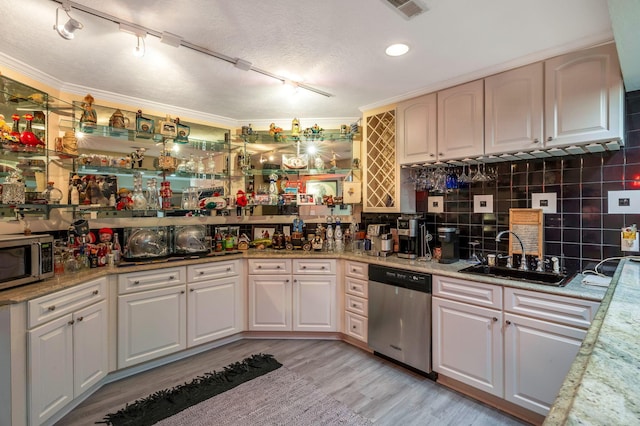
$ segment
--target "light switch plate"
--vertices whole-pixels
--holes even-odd
[[[532,193],[532,209],[542,209],[543,213],[557,213],[557,193]]]
[[[427,200],[427,211],[430,213],[443,213],[444,211],[444,197],[442,196],[429,196]]]
[[[493,213],[494,211],[493,195],[474,195],[474,213]]]
[[[640,190],[625,190],[623,191],[608,191],[608,214],[635,214],[640,213]]]

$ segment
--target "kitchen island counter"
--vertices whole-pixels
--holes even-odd
[[[638,384],[640,380],[640,331],[637,326],[640,322],[640,311],[637,304],[640,299],[640,263],[625,258],[619,265],[608,290],[585,338],[577,356],[543,425],[625,425],[640,424],[640,399],[638,395]]]

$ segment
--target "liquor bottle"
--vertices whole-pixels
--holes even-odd
[[[80,198],[79,191],[76,185],[72,185],[70,196],[70,204],[75,205],[79,205],[80,203]]]
[[[59,204],[63,197],[62,192],[60,189],[54,187],[54,182],[50,180],[47,184],[47,188],[42,192],[42,198],[47,201],[48,204]]]
[[[160,194],[162,198],[162,208],[165,209],[170,209],[171,207],[171,200],[173,193],[173,192],[170,187],[170,182],[168,181],[163,181],[161,184],[161,189]]]
[[[118,265],[121,259],[122,248],[119,242],[118,233],[114,233],[112,251],[114,260],[114,264]]]
[[[341,252],[343,251],[344,245],[343,236],[343,232],[341,228],[340,220],[336,220],[336,227],[334,232],[335,246],[336,251]]]
[[[25,145],[35,147],[39,145],[44,146],[44,143],[33,133],[32,126],[33,114],[25,114],[26,125],[26,129],[20,134],[20,142]]]

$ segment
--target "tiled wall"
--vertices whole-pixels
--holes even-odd
[[[544,222],[545,255],[561,257],[565,268],[569,271],[591,268],[602,259],[623,255],[620,249],[620,228],[635,223],[640,225],[640,214],[627,215],[607,213],[607,191],[625,189],[640,190],[640,90],[626,95],[626,129],[625,146],[621,151],[492,164],[486,167],[498,177],[490,182],[473,184],[467,189],[460,189],[445,195],[445,214],[425,214],[429,228],[434,232],[436,227],[445,226],[459,227],[460,231],[461,258],[468,257],[469,242],[478,240],[483,253],[508,252],[508,238],[496,244],[495,237],[498,232],[509,228],[509,208],[531,208],[531,193],[556,192],[558,201],[556,214],[545,214]],[[494,198],[494,214],[473,214],[473,195],[492,194]],[[378,218],[373,215],[364,215],[363,223],[371,223],[379,219],[393,221],[390,217]],[[616,266],[613,262],[605,265],[605,269]]]

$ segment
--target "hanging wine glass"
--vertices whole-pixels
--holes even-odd
[[[462,169],[462,173],[458,176],[458,182],[461,183],[465,184],[470,182],[471,180],[471,179],[465,172],[466,165],[463,165]]]

